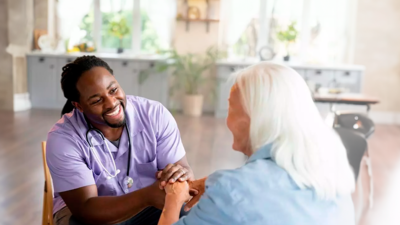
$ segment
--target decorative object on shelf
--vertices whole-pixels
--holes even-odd
[[[297,36],[298,36],[298,32],[295,27],[296,23],[297,22],[292,22],[287,28],[286,30],[282,30],[277,33],[277,36],[278,40],[285,44],[286,52],[286,56],[284,57],[284,61],[289,61],[290,59],[290,55],[289,48],[292,43],[296,42]]]
[[[119,38],[120,44],[119,49],[118,47],[117,53],[122,53],[123,51],[122,41],[125,36],[129,34],[130,34],[130,27],[128,26],[126,18],[122,17],[121,15],[117,15],[111,22],[110,20],[108,31],[110,34],[118,38]]]
[[[264,61],[268,60],[272,60],[275,56],[276,54],[271,47],[267,46],[263,46],[265,47],[260,48],[259,52],[260,60]]]
[[[39,42],[38,44],[39,39],[42,35],[46,35],[48,34],[47,30],[43,30],[35,29],[34,32],[34,49],[40,49]]]
[[[190,6],[189,8],[188,6],[187,15],[188,19],[195,20],[201,19],[200,18],[200,12],[199,8],[194,6]]]
[[[95,52],[96,50],[96,48],[92,45],[94,44],[83,42],[85,43],[81,43],[74,46],[73,47],[72,49],[68,49],[67,52]]]
[[[170,95],[173,95],[175,91],[179,90],[184,92],[183,107],[183,113],[186,115],[195,116],[199,116],[202,114],[203,102],[204,96],[200,93],[200,89],[208,82],[214,81],[214,77],[209,78],[203,77],[203,73],[210,70],[215,64],[216,60],[222,57],[222,55],[216,48],[212,47],[207,50],[206,55],[187,53],[189,54],[178,54],[176,50],[163,51],[163,53],[167,58],[166,60],[157,62],[154,68],[157,72],[169,71],[174,78],[174,83],[170,90]],[[140,72],[139,78],[141,84],[147,78],[150,73],[154,73],[154,70],[145,70]]]
[[[38,39],[38,45],[42,52],[51,52],[53,51],[54,41],[50,36],[46,34],[47,35],[41,35]]]
[[[219,22],[218,16],[216,12],[219,8],[215,2],[220,2],[216,1],[210,4],[210,0],[183,0],[180,5],[178,5],[179,10],[178,11],[176,18],[178,21],[182,21],[186,22],[186,31],[189,31],[190,22],[201,22],[206,24],[206,31],[209,32],[209,27],[211,22]]]

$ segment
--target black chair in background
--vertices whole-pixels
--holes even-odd
[[[340,127],[336,127],[335,130],[337,132],[341,139],[346,149],[348,157],[350,164],[353,168],[355,176],[356,181],[359,175],[360,165],[363,157],[368,148],[367,140],[366,139],[363,134],[359,132],[345,128]]]
[[[375,125],[373,121],[365,115],[360,113],[342,113],[336,112],[335,115],[334,127],[337,128],[343,128],[355,131],[356,132],[363,134],[366,139],[367,139],[374,133],[375,129]]]

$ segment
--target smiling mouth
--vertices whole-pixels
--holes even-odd
[[[122,104],[118,104],[115,108],[107,113],[106,113],[103,115],[113,117],[119,115],[123,109],[124,108],[120,105]]]

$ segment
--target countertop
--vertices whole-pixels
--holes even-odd
[[[292,68],[299,69],[331,70],[361,70],[361,71],[365,70],[365,66],[360,65],[342,64],[321,64],[299,63],[289,62],[277,61],[269,61],[271,62],[280,64],[288,66]],[[249,66],[262,61],[258,60],[235,60],[226,59],[222,60],[218,60],[217,65],[226,66]]]
[[[105,59],[115,59],[130,60],[135,59],[133,60],[153,61],[162,60],[163,56],[151,54],[153,55],[135,55],[127,53],[123,53],[119,54],[115,53],[107,53],[85,52],[64,53],[50,52],[46,52],[34,51],[26,54],[28,55],[26,56],[38,56],[49,57],[70,58],[68,57],[74,58],[86,55],[94,55],[100,58]]]
[[[94,52],[90,53],[84,52],[66,53],[46,52],[34,51],[27,54],[29,56],[38,56],[49,57],[47,56],[65,58],[69,57],[74,58],[79,57],[85,55],[94,55],[100,58],[107,59],[135,60],[152,61],[156,61],[164,59],[164,57],[159,55],[152,54],[144,55],[136,55],[128,53],[123,53],[119,54],[115,53],[98,53]],[[365,70],[365,67],[361,65],[341,64],[317,64],[303,63],[287,62],[275,60],[270,62],[272,62],[288,66],[295,69],[304,69],[327,70],[356,70],[361,71]],[[219,60],[216,64],[219,66],[239,66],[243,67],[252,65],[256,63],[260,62],[260,60],[252,59],[246,60],[228,59]]]

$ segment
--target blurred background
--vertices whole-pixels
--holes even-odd
[[[232,137],[225,124],[228,107],[227,99],[231,85],[228,80],[230,74],[260,61],[272,61],[284,64],[296,70],[305,80],[317,106],[328,125],[336,129],[346,146],[350,162],[356,173],[357,189],[353,195],[356,209],[357,225],[400,224],[400,115],[400,0],[134,0],[0,0],[0,170],[0,224],[42,224],[44,173],[40,142],[46,140],[47,133],[60,117],[61,110],[66,101],[60,86],[62,67],[81,55],[95,55],[108,62],[126,94],[141,96],[161,102],[173,113],[180,129],[189,161],[198,179],[219,169],[234,168],[244,164],[245,157],[231,150]]]

